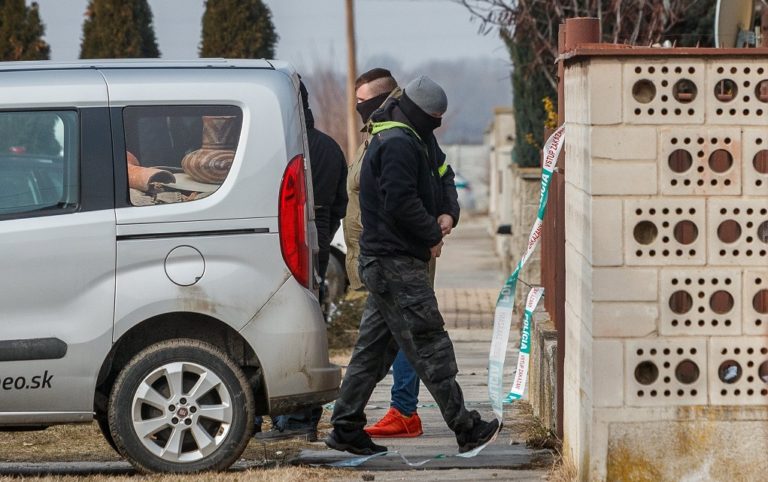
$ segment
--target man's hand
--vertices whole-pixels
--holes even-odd
[[[447,214],[441,214],[437,219],[437,221],[440,226],[443,237],[451,233],[453,226],[453,217]]]
[[[443,245],[443,241],[440,242],[440,243],[430,248],[431,257],[434,258],[438,258],[441,254],[441,250]]]

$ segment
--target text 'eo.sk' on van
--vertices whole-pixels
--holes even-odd
[[[279,414],[336,398],[341,371],[328,360],[325,325],[318,302],[313,259],[317,244],[305,130],[296,74],[287,64],[260,60],[201,60],[185,62],[152,61],[40,62],[4,63],[0,68],[0,266],[4,275],[0,292],[0,429],[43,428],[51,424],[97,421],[109,443],[141,470],[182,472],[226,468],[242,453],[252,433],[255,414]]]

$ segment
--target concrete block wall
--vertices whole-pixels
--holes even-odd
[[[513,209],[511,192],[513,181],[511,170],[513,166],[512,157],[512,152],[515,140],[515,125],[512,107],[499,107],[494,110],[494,117],[485,134],[485,141],[489,150],[489,170],[488,211],[490,224],[489,229],[490,233],[494,238],[494,246],[496,254],[501,258],[503,266],[505,272],[509,272],[511,263],[511,241],[509,236],[495,234],[499,225],[510,224],[513,218]]]
[[[522,168],[514,164],[509,171],[512,178],[511,189],[509,194],[512,210],[512,233],[509,247],[510,271],[507,275],[513,270],[527,247],[531,229],[535,222],[537,215],[540,192],[541,168]],[[520,274],[521,280],[531,285],[539,285],[541,278],[540,250],[536,250],[532,256],[527,262]],[[520,307],[524,302],[529,290],[525,284],[521,283],[516,292],[516,304]]]
[[[765,56],[675,55],[662,50],[635,55],[617,48],[614,55],[572,57],[565,69],[566,169],[566,331],[564,381],[564,444],[568,455],[576,462],[582,480],[760,480],[768,470],[768,306],[768,69]]]
[[[534,416],[538,418],[542,425],[552,433],[557,433],[557,332],[544,307],[540,305],[533,317],[531,349],[530,357],[531,361],[529,370],[528,399],[531,404]],[[520,323],[522,327],[522,314]]]

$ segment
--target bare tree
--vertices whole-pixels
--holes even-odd
[[[315,120],[316,127],[330,136],[343,148],[348,162],[354,153],[347,152],[347,115],[345,83],[344,75],[334,71],[329,67],[315,67],[310,73],[301,75],[309,93],[309,99]]]
[[[554,73],[553,64],[557,54],[557,40],[558,26],[568,18],[577,17],[596,17],[600,19],[603,41],[636,45],[649,45],[659,41],[667,34],[674,36],[674,28],[698,12],[709,10],[711,2],[704,0],[634,0],[630,2],[622,0],[455,0],[465,6],[471,14],[481,22],[480,30],[486,33],[498,28],[511,42],[523,41],[530,44],[535,54],[533,62],[527,65],[526,69],[542,71],[554,89],[557,83]]]

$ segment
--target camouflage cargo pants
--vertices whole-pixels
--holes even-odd
[[[453,431],[460,432],[471,429],[473,422],[464,405],[463,393],[455,378],[458,370],[453,345],[446,331],[429,278],[427,263],[411,257],[376,257],[360,256],[360,275],[369,292],[357,342],[341,388],[331,421],[335,429],[345,432],[361,431],[366,423],[364,409],[376,385],[388,372],[399,349],[403,351],[406,357],[436,401],[447,424]]]

